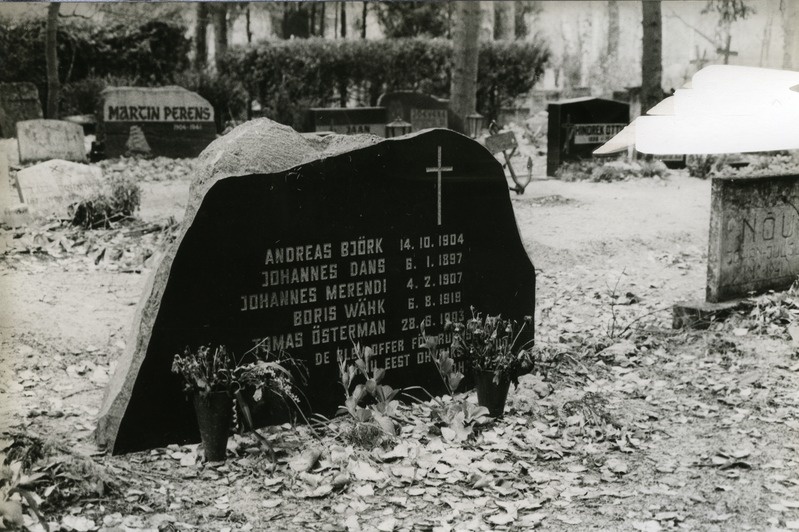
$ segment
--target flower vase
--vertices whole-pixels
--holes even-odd
[[[474,375],[477,393],[478,404],[487,408],[492,417],[498,418],[503,416],[508,393],[510,385],[510,379],[506,376],[501,377],[499,383],[494,382],[494,378],[495,372],[488,370],[476,370]]]
[[[204,394],[195,391],[193,401],[203,446],[205,459],[210,462],[225,460],[227,443],[232,417],[232,397],[226,392],[212,392]]]

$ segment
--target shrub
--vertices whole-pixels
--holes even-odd
[[[397,90],[414,90],[442,97],[448,97],[452,56],[452,42],[442,39],[415,39],[326,41],[321,39],[302,39],[264,42],[231,49],[223,60],[221,75],[242,81],[252,96],[257,97],[269,117],[286,124],[301,128],[301,109],[309,106],[350,105],[375,105],[381,92]],[[494,119],[500,106],[529,91],[541,74],[549,53],[540,41],[488,42],[481,45],[478,78],[478,111]]]
[[[72,224],[89,229],[100,227],[107,228],[114,222],[123,220],[133,215],[140,204],[141,189],[137,182],[129,177],[124,177],[117,174],[112,174],[111,180],[107,183],[106,190],[99,192],[88,198],[81,201],[74,206]]]
[[[114,76],[126,78],[137,84],[163,84],[170,81],[175,73],[187,69],[190,40],[185,37],[185,27],[174,22],[149,21],[137,26],[116,24],[110,26],[70,20],[59,24],[58,34],[59,78],[66,89],[71,86],[73,93],[65,98],[70,110],[89,108],[89,104],[79,103],[77,93],[94,94],[92,84],[73,86],[75,82],[87,79]],[[37,85],[42,103],[46,102],[45,20],[41,19],[0,19],[3,30],[0,34],[0,82],[30,81]]]
[[[629,162],[622,159],[610,161],[596,160],[589,160],[565,163],[556,171],[556,177],[565,181],[575,181],[584,180],[596,182],[610,182],[636,178],[665,177],[670,172],[663,162],[655,160],[651,161],[636,160]]]
[[[223,132],[226,122],[239,120],[248,118],[246,114],[248,101],[248,94],[241,83],[226,76],[187,71],[174,76],[175,84],[197,93],[208,100],[214,108],[217,132]]]

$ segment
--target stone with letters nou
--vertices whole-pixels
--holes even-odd
[[[384,383],[396,387],[420,386],[435,394],[445,391],[420,332],[420,327],[446,341],[444,323],[469,319],[471,305],[483,312],[521,320],[534,312],[535,272],[518,232],[502,168],[495,158],[474,140],[449,130],[431,130],[390,140],[366,136],[359,144],[343,150],[341,145],[358,137],[324,136],[335,150],[294,156],[269,172],[235,176],[240,169],[275,160],[271,151],[312,141],[287,128],[251,157],[250,163],[239,158],[244,142],[237,129],[256,127],[245,123],[214,143],[200,158],[217,169],[232,160],[227,177],[216,181],[189,204],[180,236],[158,268],[140,306],[136,336],[112,380],[101,414],[97,440],[117,454],[198,439],[196,421],[176,376],[169,372],[173,354],[201,344],[225,345],[239,355],[254,349],[261,352],[283,350],[305,364],[309,380],[303,391],[312,411],[329,416],[345,401],[338,374],[338,359],[352,360],[354,342],[373,348],[373,365],[388,369]]]
[[[799,181],[799,175],[782,175],[778,176],[731,178],[714,178],[712,182],[707,284],[706,297],[709,302],[721,302],[773,289],[777,290],[789,288],[799,274]]]
[[[98,138],[103,144],[105,156],[111,158],[126,155],[131,145],[131,137],[140,144],[142,134],[153,156],[180,157],[196,157],[216,138],[216,130],[213,106],[205,99],[195,93],[178,86],[168,86],[155,88],[129,87],[109,87],[102,92],[102,102],[101,119],[98,125]]]
[[[342,134],[370,134],[385,137],[386,109],[381,107],[363,107],[361,108],[311,108],[306,111],[305,120],[305,129],[309,132],[330,132]]]
[[[548,128],[547,175],[552,177],[563,162],[591,158],[594,150],[612,138],[629,123],[630,104],[607,99],[584,97],[563,100],[551,103],[547,106],[548,114]]]

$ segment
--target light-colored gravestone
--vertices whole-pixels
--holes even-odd
[[[707,296],[708,302],[720,302],[773,289],[778,290],[790,287],[799,275],[799,195],[799,175],[733,178],[714,178],[712,183],[711,202],[711,216],[708,261]]]
[[[103,144],[106,157],[116,157],[133,153],[147,153],[146,145],[153,156],[180,157],[196,157],[216,136],[214,108],[208,101],[197,94],[178,86],[168,86],[155,88],[131,87],[109,87],[102,92],[103,103],[98,130],[98,138]]]
[[[20,164],[58,159],[80,162],[87,161],[84,140],[84,135],[82,127],[76,124],[59,120],[40,119],[17,122],[17,136]]]
[[[19,193],[23,202],[33,214],[44,216],[53,215],[60,217],[66,217],[70,205],[101,190],[102,172],[100,168],[78,163],[62,160],[51,160],[20,170],[17,174]]]
[[[20,121],[43,118],[42,110],[37,88],[33,83],[25,82],[18,83],[0,83],[0,137],[10,138],[14,136],[16,123]]]

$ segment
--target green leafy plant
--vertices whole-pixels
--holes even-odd
[[[225,346],[212,347],[206,344],[193,351],[187,346],[182,355],[177,354],[173,356],[172,372],[180,376],[186,392],[195,392],[205,395],[214,392],[225,392],[233,396],[236,407],[235,412],[241,412],[244,422],[241,426],[249,429],[270,453],[274,466],[276,466],[274,450],[268,440],[256,430],[252,413],[252,401],[258,402],[270,395],[301,413],[300,400],[302,393],[295,378],[295,372],[300,378],[305,377],[301,367],[284,351],[276,353],[268,352],[263,356],[256,356],[254,347],[238,360]],[[290,368],[297,368],[293,374]]]
[[[70,206],[72,225],[80,226],[87,229],[101,228],[110,228],[113,223],[122,221],[131,218],[140,205],[141,195],[141,188],[135,180],[128,176],[113,177],[106,185],[105,190],[96,193],[90,197]]]
[[[22,461],[13,461],[6,464],[5,455],[0,453],[0,529],[15,529],[24,527],[23,510],[23,502],[27,505],[37,518],[45,530],[49,531],[49,527],[40,511],[36,496],[33,490],[36,484],[45,477],[45,473],[29,473],[24,470]]]
[[[489,411],[486,407],[477,405],[467,400],[465,393],[456,398],[455,393],[464,377],[463,373],[458,370],[448,348],[439,348],[438,338],[426,335],[424,326],[420,331],[425,340],[425,345],[449,394],[447,398],[431,397],[430,407],[434,415],[442,425],[440,429],[443,437],[452,441],[466,441],[474,432],[474,427],[490,422]]]
[[[526,316],[520,327],[515,320],[504,319],[500,316],[487,316],[483,317],[472,308],[472,317],[465,324],[457,323],[449,325],[453,331],[452,352],[463,358],[468,366],[474,370],[494,372],[494,382],[498,383],[505,378],[518,385],[518,377],[525,371],[529,370],[533,360],[527,347],[532,346],[533,340],[523,341],[525,328],[532,323],[532,316]]]
[[[348,364],[343,357],[339,357],[339,370],[341,382],[345,393],[345,403],[339,409],[338,414],[348,414],[358,425],[362,425],[375,427],[389,436],[396,436],[396,428],[392,417],[395,413],[398,403],[396,398],[402,390],[396,389],[382,383],[386,373],[385,368],[369,367],[374,351],[369,347],[355,343],[353,349],[353,353],[355,357],[354,364]],[[361,432],[374,433],[374,429],[356,429]],[[366,404],[367,399],[371,399],[371,404]],[[356,383],[360,378],[364,382]]]

